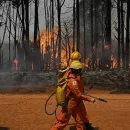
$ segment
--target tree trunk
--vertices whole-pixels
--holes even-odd
[[[75,0],[73,0],[73,43],[72,52],[76,51],[75,50]]]
[[[17,43],[17,38],[16,40],[17,34],[17,23],[18,11],[17,12],[16,10],[16,15],[14,29],[14,58],[13,56],[14,60],[17,56],[17,47],[16,49]],[[18,10],[18,8],[16,9]]]
[[[36,39],[37,41],[38,31],[38,22],[39,24],[38,19],[38,8],[39,0],[35,0],[35,13],[34,28],[34,48],[32,60],[34,67],[34,71],[39,72],[41,68],[41,57],[40,48],[40,44],[39,43],[41,42],[37,43]],[[40,42],[40,39],[39,40]]]
[[[27,72],[29,68],[30,70],[29,57],[29,0],[24,0],[25,10],[26,16],[25,20],[26,28],[25,36],[26,34],[26,42],[25,44],[24,42],[26,51],[25,55],[26,69]]]
[[[129,44],[130,40],[129,36],[129,32],[130,24],[129,26],[130,19],[129,21],[130,17],[130,0],[127,0],[127,11],[126,24],[126,68],[128,71],[129,67]]]
[[[11,51],[10,47],[11,41],[11,19],[9,22],[9,31],[10,29],[9,34],[9,67],[10,69],[11,61],[11,55],[10,51]],[[9,16],[9,20],[11,17],[11,1],[10,3],[10,7]]]
[[[26,14],[26,37],[27,43],[26,43],[29,50],[29,0],[25,0],[25,4]]]
[[[102,19],[102,45],[101,58],[101,67],[100,65],[101,69],[104,69],[104,59],[105,61],[104,56],[104,9],[105,7],[103,2],[103,6],[101,11]]]
[[[54,0],[52,0],[52,39],[53,53],[53,66],[54,70],[56,67],[55,54],[55,49],[54,36]]]
[[[92,69],[94,69],[94,49],[93,46],[94,48],[93,35],[93,0],[91,0],[91,46],[92,60]]]
[[[108,51],[106,52],[108,53],[106,58],[107,60],[107,64],[109,67],[110,69],[111,63],[111,0],[107,0],[106,5],[106,11],[107,9],[106,16],[106,42],[109,47]]]
[[[27,70],[27,58],[26,60],[27,54],[27,50],[25,46],[25,40],[24,42],[25,35],[25,31],[26,33],[25,28],[25,16],[24,18],[25,14],[24,5],[24,1],[22,1],[22,22],[21,20],[22,24],[22,46],[24,50],[24,59],[23,57],[25,64],[24,68]]]
[[[58,17],[58,60],[60,64],[61,62],[61,5],[59,0],[57,0],[57,5],[58,11],[57,9]]]
[[[83,0],[83,20],[84,32],[84,44],[83,42],[84,48],[84,58],[83,56],[84,60],[84,64],[85,63],[86,57],[86,27],[85,29],[86,26],[85,21],[86,23],[85,17],[86,19],[85,14],[85,2],[86,4],[85,0]]]
[[[120,21],[120,8],[121,10],[120,5],[120,0],[117,0],[117,8],[118,22],[118,69],[120,69],[120,45],[121,41],[120,43],[121,37],[120,38],[121,34],[120,36],[121,33],[120,26],[121,28],[120,24],[121,26]]]
[[[121,31],[122,37],[121,35],[122,41],[121,39],[122,47],[122,66],[124,70],[125,68],[125,59],[124,46],[124,14],[123,10],[124,12],[123,5],[123,1],[125,0],[121,0]]]
[[[77,11],[76,9],[77,13],[76,11],[77,17],[76,15],[77,21],[76,19],[77,23],[77,51],[81,52],[80,51],[80,20],[79,15],[80,17],[79,12],[79,0],[76,0],[76,7]]]
[[[98,26],[97,13],[97,9],[96,0],[95,1],[95,66],[97,69],[97,56],[98,42]]]
[[[37,37],[38,25],[38,0],[35,0],[35,13],[34,26],[34,48],[37,48],[38,46],[36,42]],[[40,39],[39,38],[39,40],[40,40]]]

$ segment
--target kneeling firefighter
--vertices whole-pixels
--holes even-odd
[[[65,99],[66,105],[63,106],[60,115],[58,116],[58,120],[56,124],[50,129],[53,130],[63,130],[67,125],[69,121],[71,116],[75,119],[76,125],[76,129],[79,130],[94,130],[92,126],[90,125],[87,114],[85,106],[83,102],[83,100],[90,102],[95,102],[95,99],[87,96],[83,95],[84,91],[84,87],[82,83],[82,75],[81,73],[82,69],[82,65],[80,61],[78,60],[73,60],[71,64],[70,65],[69,69],[68,78],[66,89]]]

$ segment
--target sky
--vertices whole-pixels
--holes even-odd
[[[72,8],[68,8],[68,7],[72,7],[73,5],[73,0],[65,0],[65,2],[62,8],[62,15],[61,19],[63,20],[63,19],[67,20],[65,19],[70,19],[71,21],[72,17]],[[45,29],[45,17],[44,12],[45,14],[44,9],[44,0],[40,0],[39,9],[39,19],[40,31],[42,31],[42,29]],[[30,18],[30,39],[33,39],[34,27],[34,4],[32,3],[30,7],[30,15],[31,13]],[[112,11],[112,33],[115,34],[114,21],[117,21],[117,13],[115,7]],[[0,28],[0,39],[2,39],[4,31],[2,30],[4,30],[4,26]],[[55,16],[55,26],[57,26],[57,12],[56,7],[54,12],[55,14],[54,18]],[[7,32],[5,39],[6,42],[8,42],[8,34]],[[49,3],[50,0],[48,0]],[[70,12],[68,13],[65,12]],[[1,11],[0,13],[1,15]]]
[[[63,12],[61,19],[71,18],[72,16],[72,9],[70,8],[66,8],[68,7],[72,7],[73,5],[73,0],[65,0],[64,6],[62,8],[62,14]],[[44,0],[40,0],[39,9],[39,19],[40,31],[43,29],[45,29],[45,19],[44,4]],[[30,39],[34,38],[33,37],[34,29],[34,4],[32,3],[30,7],[30,15],[31,13],[30,18]],[[0,40],[2,40],[3,35],[4,31],[3,31],[5,27],[4,26],[0,28]],[[55,17],[54,15],[55,19],[55,26],[57,26],[57,12],[55,7]],[[8,32],[5,37],[5,41],[8,42]],[[0,19],[0,21],[3,20],[1,21],[5,21],[6,17],[5,15],[4,18],[5,19]],[[11,12],[12,14],[14,13],[12,12]],[[2,13],[1,11],[0,14]],[[65,13],[68,12],[70,13]],[[13,28],[12,29],[13,31]]]

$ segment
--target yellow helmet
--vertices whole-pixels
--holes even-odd
[[[75,69],[82,69],[82,67],[83,67],[81,62],[77,60],[74,61],[70,64],[70,68]]]
[[[70,57],[71,60],[79,60],[81,58],[81,54],[77,51],[76,51],[72,53]]]

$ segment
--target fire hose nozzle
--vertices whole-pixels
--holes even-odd
[[[103,102],[108,102],[106,100],[99,98],[99,100]]]
[[[86,94],[85,95],[96,99],[103,102],[107,102],[107,101],[101,98],[99,98]]]

